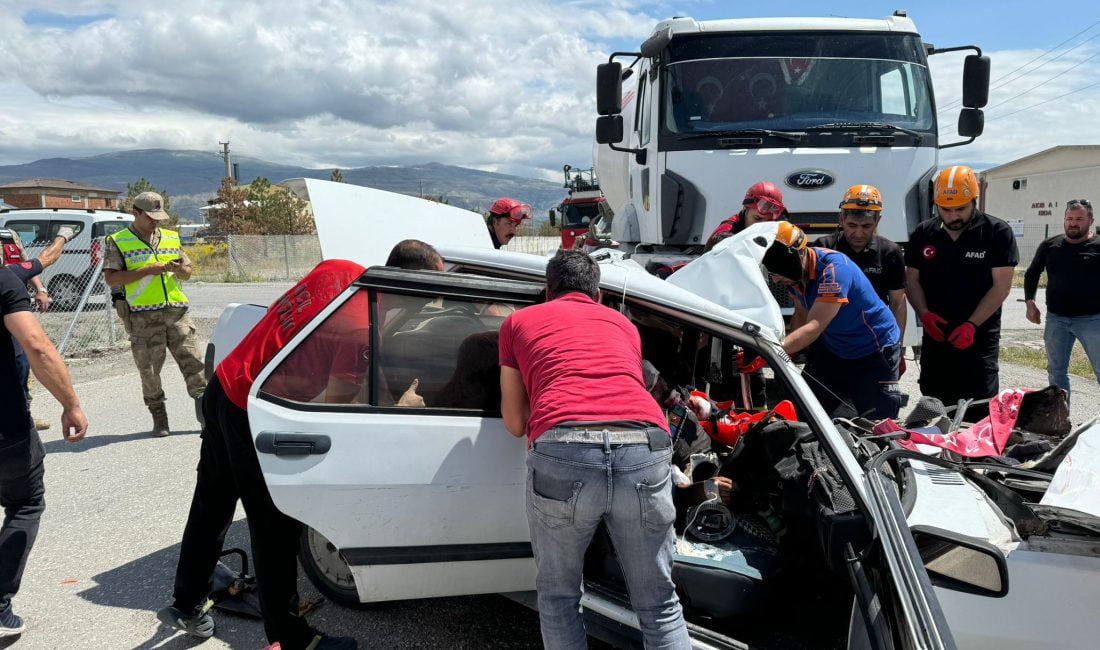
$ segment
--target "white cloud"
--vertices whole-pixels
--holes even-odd
[[[1097,81],[1094,74],[1096,61],[1100,59],[1100,47],[1088,43],[1040,67],[1045,62],[1059,55],[1059,51],[1026,65],[1044,53],[1042,49],[987,52],[991,59],[991,93],[985,112],[986,125],[983,135],[970,145],[944,150],[941,160],[946,164],[962,162],[1004,163],[1058,145],[1100,143],[1100,86],[1085,88]],[[961,98],[963,52],[933,56],[930,60],[940,114],[940,132],[943,142],[957,142],[956,127]]]
[[[523,172],[588,161],[594,112],[595,66],[606,58],[608,38],[642,41],[657,20],[618,3],[576,2],[566,6],[542,0],[522,4],[505,0],[408,1],[372,3],[299,0],[271,3],[201,0],[152,8],[147,3],[82,4],[83,12],[111,10],[115,17],[66,32],[23,25],[11,8],[4,23],[12,25],[0,47],[0,80],[5,91],[0,100],[0,135],[14,136],[0,153],[4,162],[22,161],[56,152],[75,153],[136,146],[184,146],[209,149],[220,138],[231,137],[236,150],[282,162],[353,165],[434,160]]]
[[[42,157],[84,155],[128,148],[183,148],[215,151],[219,140],[229,139],[236,153],[292,164],[323,167],[437,161],[511,173],[556,177],[562,164],[584,165],[590,160],[593,127],[595,67],[623,43],[641,43],[657,21],[676,11],[670,5],[633,3],[626,0],[483,0],[354,2],[350,0],[288,0],[281,3],[215,0],[156,4],[131,0],[40,0],[34,10],[113,17],[70,30],[24,25],[22,10],[0,2],[0,23],[5,25],[0,62],[0,163],[24,162]],[[1092,61],[1069,69],[1100,50],[1086,45],[1030,75],[992,91],[990,107],[1063,71],[1063,76],[1022,97],[988,111],[986,133],[973,144],[943,151],[943,162],[1004,162],[1054,145],[1100,142],[1100,86],[1013,116],[1007,113],[1091,84]],[[934,56],[931,64],[940,108],[959,98],[963,53]],[[991,52],[994,80],[1041,53],[1037,51]],[[953,142],[957,108],[940,114],[942,139]]]

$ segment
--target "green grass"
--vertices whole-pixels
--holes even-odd
[[[1000,350],[1000,361],[1046,370],[1047,366],[1047,359],[1045,350],[1021,346],[1003,346]],[[1077,342],[1071,353],[1069,368],[1069,374],[1082,377],[1094,378],[1091,365],[1081,346]]]

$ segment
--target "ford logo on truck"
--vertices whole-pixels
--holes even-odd
[[[825,188],[833,184],[834,178],[831,174],[820,170],[799,170],[787,176],[785,181],[787,185],[793,188],[807,190],[813,190]]]

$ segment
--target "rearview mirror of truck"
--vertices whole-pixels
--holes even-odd
[[[965,108],[960,111],[958,126],[958,134],[963,137],[975,138],[981,135],[984,130],[984,114],[982,110],[975,108]]]
[[[968,537],[950,531],[922,526],[913,526],[912,533],[917,549],[933,584],[942,588],[994,597],[1004,597],[1008,592],[1008,576],[1007,563],[1001,551],[986,541]]]
[[[602,116],[618,115],[621,111],[622,64],[617,62],[610,62],[598,65],[597,70],[597,113]],[[621,140],[621,136],[615,142]]]
[[[614,144],[622,141],[623,137],[623,119],[621,115],[609,115],[597,118],[596,125],[596,141],[600,144]]]
[[[551,208],[548,212],[549,222],[551,226],[556,226],[556,214],[555,210]]]
[[[964,60],[963,83],[963,106],[967,108],[976,109],[984,107],[988,101],[990,74],[990,60],[988,56],[968,55]]]

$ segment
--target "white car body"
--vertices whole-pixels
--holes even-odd
[[[76,307],[82,294],[90,282],[95,282],[92,290],[98,294],[103,294],[102,275],[95,272],[102,257],[103,238],[129,226],[133,220],[132,215],[112,210],[49,208],[0,210],[0,226],[16,231],[25,245],[28,258],[34,258],[51,242],[61,227],[66,226],[74,229],[75,237],[64,248],[60,259],[39,276],[53,299],[52,308],[56,310],[68,310]]]
[[[469,235],[446,228],[446,219],[419,233],[438,247],[452,273],[371,270],[295,337],[260,373],[248,398],[249,419],[267,484],[278,508],[311,528],[307,552],[322,555],[327,541],[334,547],[331,584],[363,602],[531,590],[535,579],[524,506],[524,445],[506,433],[501,418],[487,413],[293,403],[263,394],[264,383],[325,318],[358,291],[473,296],[486,301],[536,300],[547,258],[477,247],[453,248],[445,244]],[[616,253],[601,259],[601,290],[629,305],[758,349],[792,393],[801,419],[809,424],[877,536],[876,587],[897,610],[888,616],[900,647],[1016,649],[1043,647],[1092,647],[1100,634],[1100,621],[1089,614],[1100,593],[1100,528],[1052,532],[1023,539],[989,498],[963,475],[915,460],[905,509],[883,474],[867,471],[853,449],[852,437],[831,422],[794,365],[775,351],[783,329],[776,309],[757,309],[753,320],[651,275]],[[911,528],[974,541],[1007,567],[1007,593],[1000,597],[958,590],[928,577],[913,541]],[[419,199],[390,194],[378,209],[357,213],[358,227],[374,235],[361,264],[379,264],[379,253],[409,234],[387,221],[394,209],[415,210],[423,206]],[[310,180],[309,188],[326,258],[326,243],[355,241],[345,213],[317,210],[331,188],[345,198],[362,191],[378,201],[378,191]],[[257,306],[231,305],[220,319],[212,339],[217,362],[263,314]],[[635,629],[638,623],[628,606],[591,585],[583,603],[588,613]],[[754,237],[774,235],[765,227],[732,239],[694,264],[728,264],[736,257],[753,256]],[[858,598],[851,612],[849,648],[870,647]],[[696,648],[743,647],[738,640],[693,627]],[[323,451],[279,453],[279,438],[294,445],[307,444]],[[766,293],[762,274],[741,278]],[[338,249],[353,258],[361,248]],[[1085,429],[1100,435],[1100,427],[1091,422]]]

